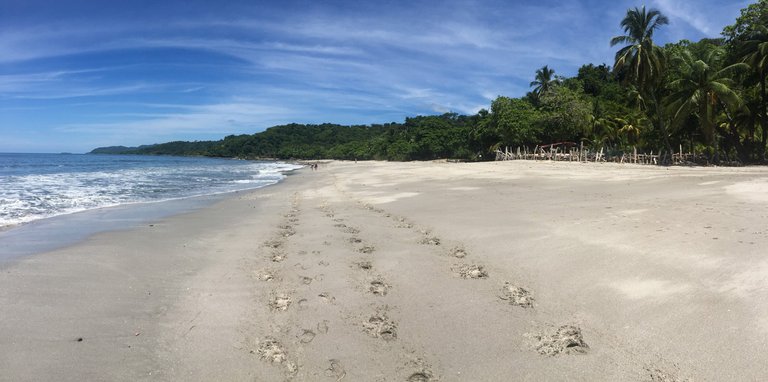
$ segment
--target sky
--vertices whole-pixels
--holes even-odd
[[[587,63],[612,65],[616,49],[609,44],[611,37],[623,34],[619,24],[629,8],[643,6],[660,9],[671,21],[654,35],[657,44],[719,36],[724,26],[732,24],[750,0],[649,0],[645,3],[621,0],[465,0],[430,1],[408,0],[207,1],[191,0],[0,0],[0,152],[86,152],[98,146],[151,144],[177,140],[216,140],[232,134],[251,134],[282,123],[372,124],[404,121],[406,117],[447,113],[474,114],[500,95],[518,97],[525,95],[537,69],[547,64],[561,76],[575,76],[579,67]]]

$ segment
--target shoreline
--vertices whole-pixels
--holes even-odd
[[[533,381],[768,380],[759,358],[768,348],[768,266],[762,250],[768,243],[768,197],[768,168],[677,168],[596,164],[500,162],[474,163],[415,162],[402,163],[335,161],[272,186],[242,193],[200,210],[161,219],[155,224],[96,234],[75,245],[19,259],[0,271],[0,304],[5,310],[0,326],[0,366],[11,380],[208,380],[409,380],[528,380]]]
[[[0,256],[0,264],[21,257],[49,251],[76,244],[95,234],[105,232],[136,228],[143,224],[148,224],[154,221],[207,208],[223,200],[235,197],[240,193],[255,192],[264,188],[278,185],[301,169],[283,171],[284,178],[275,183],[253,188],[153,201],[134,202],[63,213],[34,220],[0,227],[0,246],[5,247]],[[44,241],[38,240],[41,236],[45,237]]]

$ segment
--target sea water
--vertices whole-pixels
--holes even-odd
[[[101,230],[119,227],[121,222],[160,217],[211,202],[214,196],[237,191],[259,188],[277,183],[289,172],[301,166],[280,162],[158,156],[67,154],[14,154],[0,153],[0,259],[48,248],[44,244],[60,243],[62,237],[82,236]]]

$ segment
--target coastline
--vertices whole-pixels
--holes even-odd
[[[405,380],[423,377],[444,381],[479,380],[688,380],[768,380],[759,358],[768,348],[768,267],[761,251],[768,243],[768,200],[764,200],[768,170],[761,168],[671,168],[625,165],[512,161],[479,163],[441,163],[328,162],[316,171],[305,170],[272,186],[237,194],[204,208],[124,230],[98,233],[72,246],[22,258],[0,269],[0,304],[4,310],[0,328],[0,380],[233,380]],[[562,346],[562,327],[576,328],[569,346]]]
[[[240,193],[249,193],[266,187],[275,186],[286,179],[273,183],[249,189],[235,190],[154,201],[135,202],[64,213],[14,225],[0,226],[0,246],[4,247],[0,255],[0,269],[4,262],[8,262],[20,257],[41,253],[76,244],[97,233],[136,228],[143,224],[149,224],[154,221],[181,214],[192,212],[215,204],[225,199],[235,197]],[[299,169],[282,172],[285,178],[293,175]]]

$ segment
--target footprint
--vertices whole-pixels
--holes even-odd
[[[270,309],[278,311],[284,311],[288,309],[292,302],[292,298],[288,294],[284,293],[280,293],[272,297],[269,303]]]
[[[379,279],[376,280],[370,282],[369,291],[375,295],[384,296],[388,293],[388,290],[392,287],[383,281]]]
[[[287,256],[288,255],[284,252],[280,251],[277,251],[272,254],[271,259],[272,262],[281,262],[285,260]]]
[[[358,249],[358,252],[366,254],[370,254],[374,252],[376,248],[370,245],[366,245]]]
[[[364,209],[367,210],[378,213],[383,213],[384,211],[385,210],[376,207],[369,203],[366,203],[361,201],[357,201],[358,205]]]
[[[353,237],[349,239],[349,242],[353,244],[357,244],[362,242],[362,240],[356,237]]]
[[[255,352],[251,350],[251,353],[256,353],[261,359],[266,361],[270,363],[276,363],[281,364],[287,360],[287,355],[283,347],[280,342],[275,339],[271,337],[267,337],[260,342],[258,347]]]
[[[433,381],[433,379],[432,374],[428,371],[420,371],[410,375],[407,380],[407,382],[428,382]]]
[[[360,230],[356,228],[352,227],[347,227],[341,230],[345,233],[352,234],[359,234],[360,232]]]
[[[662,369],[657,366],[652,365],[644,366],[644,370],[648,373],[648,376],[652,382],[688,382],[692,381],[691,379],[680,377],[677,372],[665,369]],[[673,365],[672,369],[677,369],[676,365]]]
[[[301,283],[305,285],[307,285],[311,284],[314,279],[310,277],[302,276],[300,278]]]
[[[417,370],[417,371],[411,374],[406,380],[408,382],[426,382],[437,381],[438,379],[432,371],[430,366],[421,358],[417,358],[409,363],[408,367]]]
[[[264,245],[267,247],[275,249],[282,247],[283,243],[282,241],[276,240],[269,240],[264,243]]]
[[[452,268],[453,272],[462,278],[469,279],[480,279],[487,278],[488,274],[484,267],[479,265],[471,264],[464,264],[460,265],[454,265]]]
[[[450,250],[450,255],[457,258],[464,258],[468,255],[465,249],[461,247],[454,247],[454,248]]]
[[[437,246],[440,245],[440,239],[436,237],[424,237],[420,242],[420,244],[427,245],[433,245]]]
[[[395,220],[396,222],[395,227],[398,228],[405,228],[409,229],[413,228],[413,224],[408,222],[405,218],[401,217],[396,217]]]
[[[271,270],[263,269],[265,270],[261,270],[254,272],[256,279],[260,281],[271,281],[275,279],[275,273]]]
[[[538,342],[534,345],[538,353],[542,355],[553,356],[560,354],[581,354],[585,353],[589,347],[584,341],[580,328],[570,325],[563,325],[557,329],[554,333],[550,334],[543,333],[530,335],[527,335]]]
[[[325,370],[325,374],[327,377],[336,378],[336,382],[342,380],[346,375],[345,369],[339,360],[335,359],[329,359],[330,364],[329,368]]]
[[[332,296],[328,293],[327,292],[323,292],[318,295],[324,303],[332,303],[335,301],[335,297]]]
[[[397,328],[395,323],[388,318],[386,312],[378,312],[370,317],[368,320],[363,323],[363,328],[366,333],[375,338],[380,338],[386,341],[394,341],[397,337]]]
[[[328,320],[324,320],[320,322],[316,325],[317,332],[323,334],[327,334],[329,330],[329,326],[328,325],[329,321]]]
[[[303,329],[303,333],[299,336],[299,341],[304,344],[311,343],[314,339],[316,335],[314,331],[305,329]]]
[[[508,301],[512,305],[520,306],[526,308],[533,307],[534,299],[529,291],[521,287],[516,286],[506,281],[502,288],[499,297],[500,299]]]
[[[365,270],[367,271],[372,269],[372,265],[371,261],[359,261],[361,262],[356,262],[355,265],[360,269]]]

